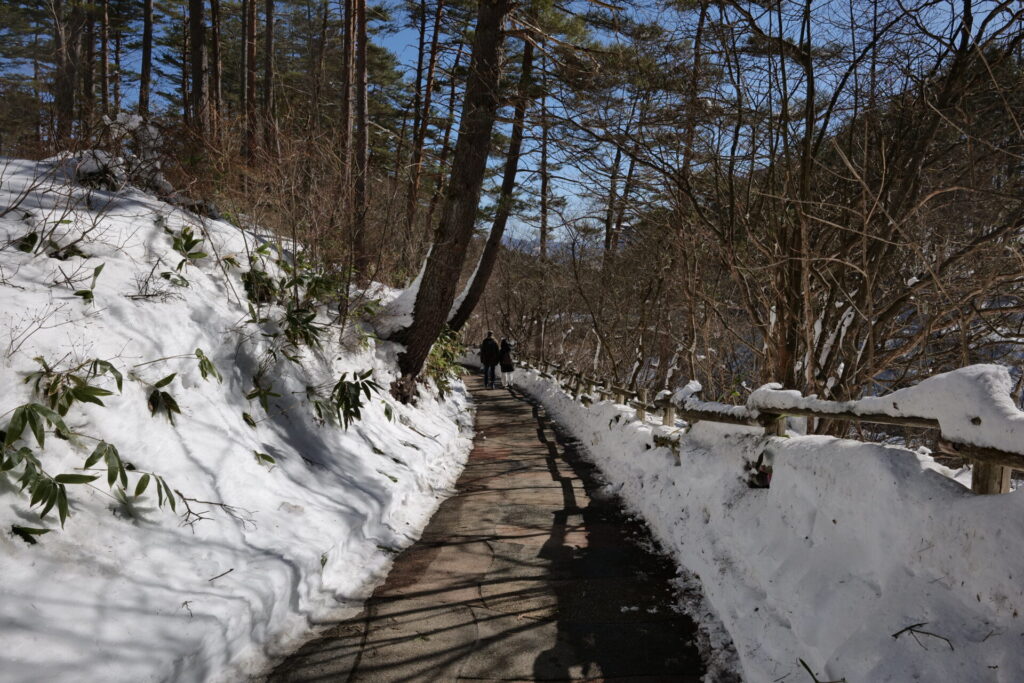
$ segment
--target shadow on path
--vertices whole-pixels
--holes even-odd
[[[555,430],[542,409],[514,392],[482,389],[478,377],[466,380],[477,401],[477,436],[471,458],[457,485],[458,494],[443,503],[417,543],[399,556],[386,582],[375,591],[360,615],[332,628],[281,663],[267,680],[272,682],[311,681],[699,681],[704,672],[694,642],[695,624],[672,609],[677,602],[671,585],[677,571],[671,561],[654,553],[646,528],[623,513],[618,501],[603,492],[594,467],[581,457],[575,443]]]

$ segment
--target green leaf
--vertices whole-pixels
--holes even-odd
[[[84,468],[87,469],[95,465],[100,459],[104,457],[104,452],[107,445],[106,442],[101,442],[96,447],[92,453],[85,462]]]
[[[103,270],[106,264],[102,264],[97,267],[94,270],[91,287],[90,289],[94,289],[96,285],[97,280],[100,274]]]
[[[268,454],[256,451],[253,451],[255,457],[258,462],[264,462],[272,464],[276,464],[276,460]]]
[[[55,429],[58,435],[62,438],[69,438],[71,434],[69,430],[60,415],[56,412],[40,404],[31,404],[31,411],[45,418]]]
[[[92,290],[88,289],[84,289],[82,290],[76,290],[74,293],[75,296],[79,296],[85,301],[90,303],[94,301],[94,295]]]
[[[247,412],[242,413],[243,420],[246,424],[252,428],[256,428],[257,424],[254,418]]]
[[[89,483],[99,478],[99,475],[69,474],[61,474],[54,477],[55,481],[65,484],[84,484]]]
[[[57,504],[60,521],[62,529],[66,520],[69,515],[69,508],[66,491],[62,486],[59,491]]]
[[[60,490],[63,489],[63,485],[55,484],[51,481],[47,489],[46,504],[40,514],[40,517],[45,517],[56,504],[60,495]]]
[[[150,474],[143,474],[140,478],[135,489],[134,496],[137,497],[142,495],[145,491],[150,481]]]
[[[34,404],[29,409],[27,416],[29,426],[35,437],[40,448],[44,447],[45,435],[43,420],[39,417],[39,413],[33,408]]]
[[[171,383],[175,377],[177,373],[173,373],[158,381],[154,386],[156,388],[161,388]]]
[[[11,525],[11,534],[20,538],[31,546],[37,543],[35,536],[40,536],[50,532],[50,529],[40,528],[32,528],[14,525]]]
[[[4,442],[4,449],[9,447],[20,438],[27,423],[28,407],[29,403],[16,408],[7,427]]]
[[[76,399],[82,402],[92,403],[97,405],[104,406],[104,403],[97,397],[112,395],[113,392],[96,387],[86,386],[82,387],[76,387],[71,390],[71,395]]]

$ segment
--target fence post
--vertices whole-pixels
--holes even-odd
[[[648,396],[648,391],[645,387],[639,390],[639,405],[637,409],[636,416],[639,421],[644,422],[646,421],[646,411]]]
[[[675,407],[670,400],[666,402],[663,410],[662,423],[665,426],[675,427]]]
[[[1009,493],[1012,469],[1002,466],[976,460],[971,460],[972,470],[972,491],[976,494],[996,494]]]
[[[573,392],[574,400],[579,401],[582,394],[582,380],[579,372],[574,372],[574,385]]]

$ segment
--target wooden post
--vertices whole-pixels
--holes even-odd
[[[786,436],[786,416],[782,415],[771,423],[771,429],[767,432],[778,436]]]
[[[636,415],[637,420],[644,422],[646,421],[646,410],[648,398],[648,391],[645,387],[639,390],[639,404],[637,408]]]
[[[675,427],[675,406],[668,400],[663,408],[662,423],[664,426]]]
[[[1002,466],[976,460],[971,460],[972,470],[972,491],[977,494],[1000,494],[1009,492],[1012,469]]]

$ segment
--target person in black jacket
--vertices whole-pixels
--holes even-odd
[[[481,344],[479,353],[480,361],[484,368],[484,378],[485,388],[494,388],[495,382],[495,367],[499,364],[500,358],[500,350],[498,344],[494,339],[492,331],[488,331],[486,337]]]
[[[512,354],[512,348],[508,340],[504,338],[501,341],[499,353],[499,363],[502,376],[502,384],[504,388],[509,388],[513,386],[513,382],[514,360]]]

